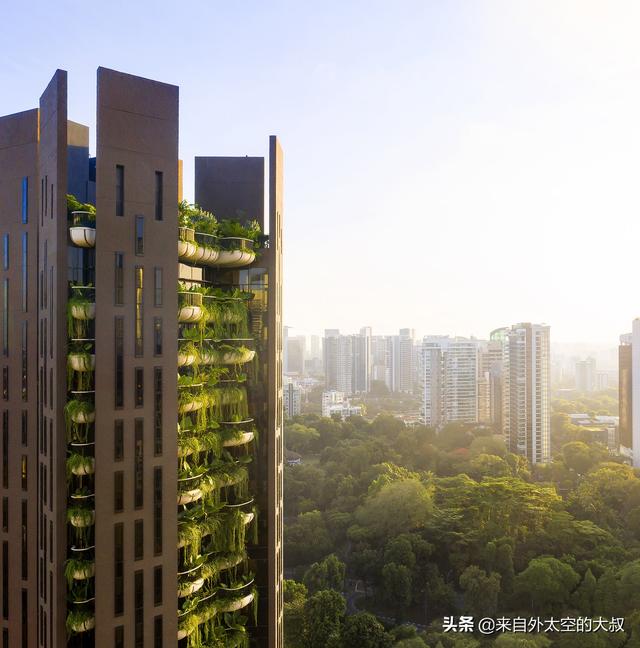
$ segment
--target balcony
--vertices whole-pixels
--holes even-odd
[[[71,214],[71,223],[69,229],[69,235],[72,243],[78,247],[89,248],[95,247],[96,237],[95,214],[87,211],[73,211]]]
[[[73,451],[66,461],[66,467],[68,475],[72,474],[78,476],[86,476],[94,474],[95,470],[95,459],[90,456],[86,456]]]
[[[70,634],[79,634],[91,630],[95,627],[95,619],[94,612],[90,610],[76,608],[69,611],[66,621],[66,628]]]
[[[76,506],[70,506],[67,511],[67,519],[72,526],[79,529],[83,529],[92,526],[95,522],[95,512],[94,510]]]
[[[195,292],[182,291],[178,293],[178,304],[179,308],[178,313],[178,321],[181,323],[196,323],[201,319],[203,314],[202,305],[202,295]]]
[[[254,247],[254,241],[250,239],[238,237],[224,237],[219,239],[221,247],[219,255],[215,265],[221,267],[242,267],[250,264],[255,260],[256,254]]]
[[[184,227],[178,227],[178,258],[182,261],[190,261],[196,253],[197,247],[195,240],[195,229]]]

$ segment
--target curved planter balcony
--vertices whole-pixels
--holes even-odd
[[[73,422],[77,424],[89,424],[95,422],[95,409],[87,410],[70,413],[70,417]]]
[[[75,619],[70,616],[67,621],[67,626],[72,633],[79,634],[91,630],[95,628],[95,616],[92,615],[87,617]]]
[[[200,500],[203,496],[203,491],[199,488],[194,488],[194,489],[178,492],[177,497],[177,505],[183,505],[188,504]]]
[[[190,262],[194,264],[207,265],[216,265],[219,256],[218,243],[218,237],[208,234],[200,232],[195,232],[195,241],[197,246],[193,255],[190,259]]]
[[[179,413],[184,414],[196,411],[202,409],[203,405],[202,400],[194,396],[191,400],[186,400],[181,404],[180,404],[178,409]]]
[[[223,447],[235,447],[243,445],[248,443],[252,441],[255,437],[255,433],[252,431],[241,433],[241,434],[232,438],[226,440],[222,442]]]
[[[256,254],[254,247],[254,243],[251,239],[247,239],[238,237],[224,237],[219,239],[222,248],[215,265],[222,267],[242,267],[250,264],[255,260]]]
[[[89,212],[75,211],[72,214],[72,223],[69,228],[69,235],[72,243],[77,246],[85,248],[91,248],[95,247],[96,238],[95,215]]]
[[[94,474],[95,470],[95,459],[92,457],[84,457],[82,461],[75,462],[71,465],[69,465],[69,461],[68,459],[69,472],[77,476],[86,476]]]
[[[95,319],[96,307],[95,302],[86,302],[79,304],[72,304],[70,307],[70,311],[71,315],[74,319],[81,320],[91,320]]]
[[[202,305],[202,294],[191,292],[178,292],[178,304],[179,308],[178,313],[178,321],[181,323],[193,323],[197,322],[201,319],[203,314]]]
[[[71,525],[76,528],[86,528],[92,526],[95,522],[95,511],[89,511],[90,515],[72,514],[68,515],[68,520]]]
[[[201,354],[201,364],[205,365],[216,364],[225,365],[244,364],[253,360],[256,354],[255,350],[249,349],[245,347],[240,347],[232,351],[208,350],[203,350]]]
[[[184,367],[193,365],[196,361],[196,353],[191,353],[183,352],[179,351],[177,358],[177,367]]]
[[[199,578],[194,580],[186,582],[180,585],[179,585],[177,593],[179,598],[183,598],[191,595],[198,591],[203,587],[204,583],[204,578]]]
[[[89,372],[95,370],[95,354],[75,353],[71,352],[68,356],[68,365],[73,371],[80,372]]]
[[[178,230],[178,258],[182,261],[190,261],[196,253],[197,247],[195,240],[195,232],[192,228],[180,227]]]
[[[255,516],[254,512],[250,511],[252,512],[243,513],[243,522],[245,526],[249,524],[253,521]]]
[[[80,581],[85,580],[94,577],[95,573],[95,562],[88,562],[87,565],[80,568],[74,570],[72,574],[72,579]]]
[[[217,611],[223,613],[233,612],[242,609],[252,603],[255,597],[254,592],[251,592],[241,597],[236,597],[225,600],[220,600],[215,603]]]

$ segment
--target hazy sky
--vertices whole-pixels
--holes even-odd
[[[30,5],[4,0],[0,28],[0,115],[31,108],[57,66],[69,71],[70,119],[95,124],[95,68],[101,65],[181,85],[180,151],[185,163],[186,195],[192,194],[194,155],[264,155],[269,134],[279,134],[285,151],[285,321],[302,333],[337,327],[349,332],[370,324],[376,333],[390,333],[409,325],[420,332],[485,336],[496,326],[527,320],[550,323],[553,340],[614,343],[640,312],[640,78],[640,3],[610,0],[398,1],[325,2],[117,1],[98,3],[38,0]]]

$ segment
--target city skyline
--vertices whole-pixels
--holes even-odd
[[[283,2],[269,8],[254,2],[242,9],[196,2],[197,22],[189,12],[164,2],[153,3],[154,22],[148,22],[148,1],[107,13],[89,6],[79,15],[73,2],[61,2],[55,9],[41,2],[28,56],[21,56],[20,9],[10,5],[0,32],[4,62],[0,81],[13,89],[2,100],[2,114],[25,110],[35,92],[46,83],[54,50],[56,66],[75,70],[70,89],[76,121],[92,124],[96,101],[88,91],[93,70],[101,63],[149,78],[162,78],[188,89],[180,126],[183,160],[213,149],[227,155],[262,155],[260,133],[280,132],[293,167],[287,179],[288,223],[285,244],[285,319],[302,330],[316,330],[315,294],[331,294],[322,307],[339,329],[358,330],[362,318],[383,332],[411,324],[422,332],[482,336],[497,322],[544,321],[553,328],[555,342],[589,341],[613,345],[640,307],[626,299],[625,282],[613,282],[613,271],[624,277],[633,274],[635,215],[640,209],[640,199],[634,189],[640,96],[635,79],[640,56],[636,35],[640,6],[624,2],[605,5],[588,2],[505,3],[488,1],[474,6],[412,2],[393,12],[382,2],[368,3],[366,13],[357,5],[332,3],[320,9]],[[593,315],[594,293],[607,296],[606,306]],[[226,125],[214,134],[198,125],[208,121]],[[189,37],[180,37],[175,28],[188,21]],[[192,186],[191,170],[185,168],[185,186]],[[453,250],[461,263],[448,262]]]

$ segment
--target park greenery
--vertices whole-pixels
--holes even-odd
[[[601,445],[595,432],[572,424],[567,414],[582,410],[582,403],[565,401],[553,405],[554,460],[548,465],[534,465],[510,451],[490,427],[450,424],[438,433],[424,426],[409,427],[391,415],[379,415],[372,422],[356,417],[343,422],[307,413],[286,422],[286,449],[302,455],[302,464],[285,467],[285,635],[288,648],[389,648],[516,648],[640,648],[640,473]],[[624,633],[562,633],[484,636],[443,631],[443,617],[464,615],[477,617],[625,617]]]

